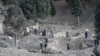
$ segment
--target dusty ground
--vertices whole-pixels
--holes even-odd
[[[61,54],[47,54],[35,53],[31,53],[26,50],[22,49],[10,48],[0,48],[0,56],[89,56],[94,55],[91,50],[92,50],[92,48],[84,50],[71,50]]]

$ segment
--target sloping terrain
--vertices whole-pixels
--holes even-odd
[[[40,50],[40,46],[39,45],[41,36],[39,35],[29,34],[31,35],[27,36],[20,40],[19,41],[18,45],[20,46],[18,47],[22,49],[10,48],[13,47],[15,47],[15,42],[14,40],[16,39],[10,40],[7,41],[8,45],[10,42],[11,46],[11,47],[7,48],[0,48],[0,56],[89,56],[94,55],[93,52],[93,48],[89,48],[89,46],[87,49],[79,50],[80,49],[76,50],[72,50],[73,48],[73,47],[78,48],[74,46],[75,45],[79,45],[77,43],[81,43],[77,41],[77,42],[72,44],[75,44],[73,45],[72,49],[70,50],[67,50],[67,40],[65,39],[65,35],[66,31],[70,31],[71,35],[72,36],[73,36],[77,33],[79,32],[80,33],[84,34],[86,28],[90,29],[89,30],[89,39],[91,38],[92,34],[93,32],[94,34],[94,23],[93,25],[94,17],[94,11],[93,7],[90,8],[86,10],[83,10],[83,13],[81,17],[80,16],[81,25],[80,27],[76,27],[77,20],[72,14],[71,16],[70,10],[68,5],[65,1],[61,0],[62,1],[56,1],[55,4],[57,12],[56,16],[54,17],[52,17],[50,16],[43,20],[41,20],[39,21],[43,24],[40,24],[41,28],[46,28],[46,30],[53,30],[54,38],[49,38],[48,36],[49,41],[48,45],[48,49],[52,48],[51,49],[52,53],[53,51],[56,53],[52,54],[41,54]],[[86,39],[84,40],[88,41],[85,43],[94,44],[93,41]],[[32,52],[27,52],[29,51],[34,51]],[[57,53],[62,52],[59,54]]]
[[[70,10],[70,8],[68,4],[63,0],[61,1],[56,1],[55,4],[57,12],[57,14],[53,17],[50,16],[44,20],[40,20],[43,24],[44,26],[49,27],[52,29],[56,28],[54,29],[57,29],[53,31],[56,33],[63,32],[70,30],[70,32],[74,33],[81,32],[79,33],[84,33],[84,32],[86,28],[90,29],[90,32],[93,33],[94,33],[94,22],[93,24],[94,20],[94,6],[90,7],[88,8],[90,9],[83,9],[83,13],[81,17],[80,18],[81,26],[79,27],[74,26],[77,24],[77,20],[74,15],[71,15]]]
[[[92,52],[92,48],[84,50],[71,50],[61,54],[47,54],[33,53],[29,52],[26,50],[22,49],[8,48],[0,48],[0,56],[89,56],[94,55]]]

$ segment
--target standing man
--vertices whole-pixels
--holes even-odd
[[[48,43],[48,39],[47,38],[43,39],[45,40],[45,46],[44,44],[45,50],[46,50]]]
[[[43,41],[40,41],[40,48],[42,51],[43,45]]]
[[[40,48],[42,54],[43,52],[43,41],[41,39],[40,44]]]
[[[46,31],[45,28],[42,32],[42,38],[43,36],[42,40],[42,44],[39,45],[42,46],[42,53],[46,51],[47,43],[48,40],[47,39],[45,36],[46,36]]]
[[[68,43],[67,46],[67,50],[70,50],[70,47]]]
[[[37,29],[35,27],[34,32],[34,34],[37,34]]]
[[[88,35],[89,29],[86,29],[85,32],[85,38],[88,38]]]
[[[51,30],[51,37],[53,38],[54,37],[53,34],[53,30]]]
[[[96,46],[97,46],[99,41],[98,40],[95,35],[96,34],[92,34],[93,39],[95,47]]]
[[[67,31],[66,33],[66,37],[69,38],[70,36],[70,31]]]
[[[42,36],[46,36],[46,31],[45,28],[42,32]]]

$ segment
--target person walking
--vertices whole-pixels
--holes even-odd
[[[42,39],[42,53],[44,53],[46,51],[48,39],[46,37],[46,30],[44,29],[41,33],[43,34],[41,34],[43,38]]]
[[[40,41],[40,49],[43,49],[43,41]]]
[[[48,45],[48,39],[46,37],[45,40],[44,38],[45,42],[44,47],[45,49],[45,51]]]
[[[85,32],[85,38],[88,38],[88,35],[89,29],[86,29]]]
[[[40,44],[40,48],[42,54],[43,52],[43,41],[41,39]]]

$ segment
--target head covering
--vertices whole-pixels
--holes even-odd
[[[85,31],[89,31],[89,29],[85,29]]]
[[[95,36],[94,32],[92,35],[93,36]]]
[[[42,39],[40,42],[41,43],[43,43]]]

